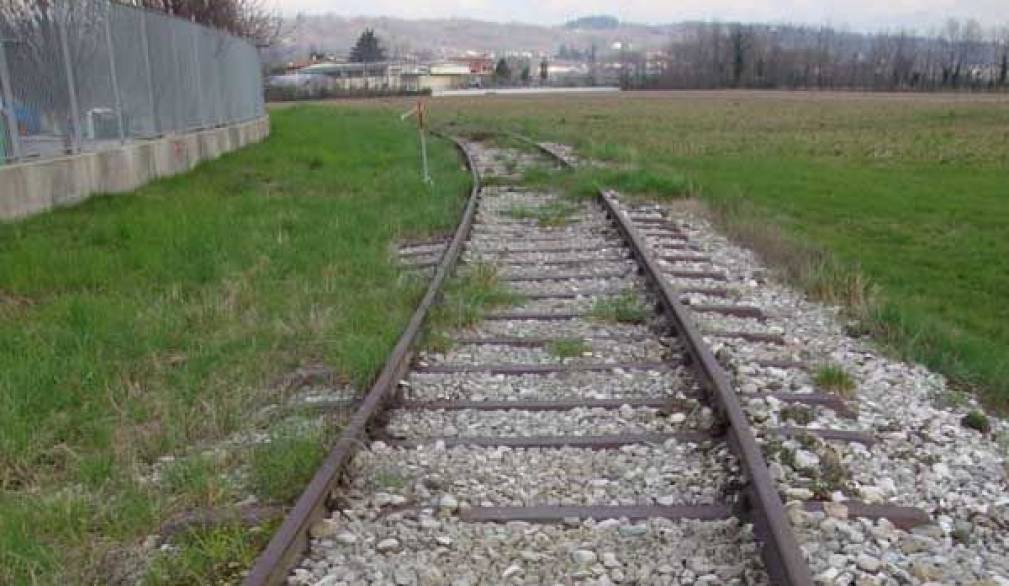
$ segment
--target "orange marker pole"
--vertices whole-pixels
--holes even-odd
[[[424,180],[426,184],[434,184],[430,174],[426,142],[426,105],[423,100],[418,100],[417,109],[418,127],[420,138],[422,156]]]

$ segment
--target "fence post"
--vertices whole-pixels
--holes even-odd
[[[111,80],[118,123],[120,143],[125,145],[126,137],[125,119],[122,98],[118,81],[117,63],[116,61],[112,34],[111,17],[114,7],[110,6],[108,14],[105,20],[105,33],[111,76]]]
[[[201,68],[199,56],[200,39],[199,34],[201,29],[196,25],[192,24],[193,48],[193,74],[195,94],[196,98],[195,102],[201,130],[207,128],[207,117],[205,114],[205,104],[202,93]]]
[[[182,82],[181,65],[178,53],[176,41],[175,23],[173,22],[168,25],[169,31],[169,55],[171,55],[173,60],[174,70],[169,74],[173,77],[177,89],[173,97],[174,106],[172,109],[173,126],[172,133],[180,133],[184,131],[185,117],[183,110],[183,100],[179,99],[178,87]]]
[[[142,49],[145,61],[147,87],[151,113],[153,124],[154,135],[158,136],[162,134],[157,108],[156,95],[154,90],[153,73],[147,23],[147,14],[146,9],[141,9],[140,13],[141,15],[140,28]]]
[[[15,109],[10,75],[6,55],[5,41],[0,37],[0,88],[2,92],[3,107],[0,113],[6,117],[7,134],[9,138],[10,158],[16,161],[22,158],[18,123]]]
[[[82,146],[81,125],[79,106],[77,98],[76,85],[65,21],[62,17],[56,20],[63,59],[71,112],[71,153],[80,152]]]
[[[217,64],[218,74],[217,91],[218,126],[222,127],[228,124],[230,120],[230,113],[227,108],[229,102],[227,94],[227,90],[228,86],[226,82],[227,69],[224,58],[225,54],[225,47],[227,40],[218,33],[218,45]]]

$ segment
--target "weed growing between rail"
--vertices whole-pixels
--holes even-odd
[[[435,188],[429,189],[420,178],[417,136],[386,111],[358,112],[299,107],[276,112],[271,139],[175,178],[157,182],[129,196],[106,197],[15,224],[0,225],[0,583],[107,583],[134,559],[149,560],[153,553],[129,551],[182,510],[226,508],[249,493],[283,503],[297,494],[321,453],[325,437],[309,434],[277,437],[269,446],[259,446],[246,431],[269,435],[288,392],[270,383],[302,363],[326,363],[342,379],[362,389],[382,365],[423,292],[421,283],[402,282],[389,252],[393,241],[453,230],[468,192],[468,179],[451,144],[433,140],[431,151]],[[178,558],[186,583],[208,583],[218,573],[200,570],[196,555]],[[218,546],[217,537],[187,544],[186,552]],[[216,450],[230,437],[237,449]]]
[[[558,358],[564,359],[581,357],[592,350],[585,340],[578,338],[572,338],[570,339],[564,339],[551,342],[547,347],[547,352]]]
[[[441,299],[431,310],[425,328],[424,347],[435,352],[444,352],[451,348],[451,341],[445,332],[468,328],[479,322],[488,310],[517,304],[522,301],[521,295],[509,290],[499,279],[498,270],[494,265],[483,263],[475,263],[462,269],[445,283]]]
[[[527,171],[523,177],[523,185],[535,188],[550,188],[573,198],[595,198],[599,189],[615,189],[631,199],[644,200],[668,200],[688,197],[693,193],[694,187],[685,177],[675,174],[658,174],[635,167],[618,167],[585,166],[576,168],[551,171],[539,167]]]
[[[617,296],[603,297],[597,300],[594,304],[591,313],[594,318],[601,321],[638,325],[646,322],[650,313],[647,307],[641,302],[633,291],[629,291]]]
[[[817,368],[813,377],[815,385],[821,390],[839,395],[847,399],[854,398],[857,386],[853,377],[842,366],[834,364],[826,364]]]
[[[522,220],[535,220],[540,227],[561,227],[566,225],[570,222],[570,218],[579,211],[579,207],[564,201],[553,201],[548,203],[533,207],[527,206],[515,206],[505,210],[504,214],[511,219]]]

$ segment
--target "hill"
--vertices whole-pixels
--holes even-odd
[[[466,51],[491,52],[498,54],[523,53],[554,55],[563,45],[569,48],[586,51],[595,43],[601,54],[618,41],[642,49],[660,48],[669,44],[682,31],[682,25],[666,25],[654,26],[620,22],[610,17],[592,17],[577,20],[562,26],[547,27],[521,23],[500,23],[466,19],[435,19],[411,20],[388,17],[345,17],[333,15],[303,15],[287,21],[280,43],[267,53],[267,59],[274,64],[305,56],[311,50],[345,56],[362,31],[367,28],[374,29],[392,57],[411,55],[432,58],[458,56]]]

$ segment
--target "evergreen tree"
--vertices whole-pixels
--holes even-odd
[[[511,69],[507,61],[503,58],[501,58],[496,65],[494,75],[495,79],[500,82],[505,82],[511,80]]]
[[[350,56],[351,61],[357,63],[367,63],[380,62],[386,59],[385,49],[381,45],[380,41],[372,29],[366,29],[361,35],[352,49]]]

